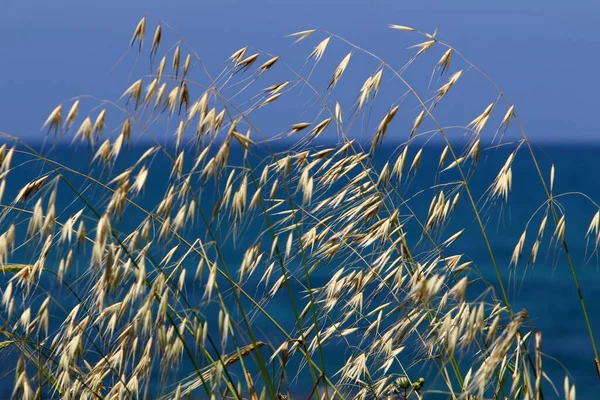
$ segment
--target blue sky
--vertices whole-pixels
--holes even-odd
[[[236,49],[245,45],[253,45],[284,56],[292,50],[283,35],[303,29],[320,28],[335,32],[388,59],[392,59],[405,48],[406,41],[398,42],[398,33],[385,28],[390,23],[409,25],[428,32],[439,26],[439,38],[451,43],[496,80],[513,102],[530,136],[538,140],[600,140],[597,93],[600,86],[600,78],[597,72],[600,62],[600,3],[596,1],[509,1],[493,2],[471,1],[422,1],[388,0],[220,1],[209,0],[183,1],[41,1],[3,0],[0,14],[0,129],[28,139],[41,137],[40,127],[50,111],[61,101],[83,93],[116,99],[129,82],[128,67],[114,66],[125,51],[134,26],[142,15],[168,22],[215,68]]]

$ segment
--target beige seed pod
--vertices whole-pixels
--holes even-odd
[[[524,247],[526,236],[526,231],[524,231],[520,237],[518,242],[513,251],[510,263],[509,265],[514,266],[516,266],[521,255]]]
[[[316,30],[312,29],[314,30],[310,30],[300,31],[286,36],[289,37],[297,37],[296,41],[293,43],[295,44],[303,40],[314,33]]]
[[[389,28],[396,30],[405,31],[414,31],[414,29],[410,27],[399,25],[393,24],[389,24],[388,27]]]
[[[93,129],[93,125],[91,120],[89,116],[83,121],[83,122],[76,133],[74,139],[75,140],[80,137],[81,137],[81,141],[85,141],[85,140],[89,141],[92,145],[94,144]]]
[[[93,126],[93,132],[97,134],[99,134],[104,130],[106,117],[106,109],[102,109],[104,110],[101,110],[96,119]]]
[[[131,40],[130,46],[133,46],[136,40],[139,42],[139,49],[140,51],[143,44],[143,43],[145,35],[146,21],[146,17],[143,17],[139,22],[136,27],[134,31],[134,33]]]
[[[155,54],[158,50],[162,36],[162,29],[161,24],[158,24],[155,30],[155,31],[151,48],[150,55]]]
[[[424,118],[425,114],[425,110],[422,110],[418,115],[415,120],[409,136],[409,138],[415,137],[414,136],[422,122]]]
[[[329,89],[333,89],[339,81],[350,61],[352,56],[352,51],[345,56],[335,70],[328,84],[327,88]],[[340,119],[336,117],[336,119],[338,119],[339,120]],[[337,102],[336,105],[338,104]]]
[[[311,125],[311,123],[309,122],[303,122],[301,123],[297,123],[292,125],[291,128],[291,132],[288,134],[291,135],[295,134],[305,129]]]
[[[59,105],[52,111],[42,127],[42,129],[43,129],[48,126],[48,131],[53,130],[54,128],[55,132],[59,131],[62,125],[62,105]]]
[[[411,171],[415,171],[415,174],[419,166],[422,155],[423,149],[422,147],[416,154],[411,165],[410,170]]]
[[[321,59],[330,41],[331,37],[328,37],[319,43],[314,49],[311,53],[308,58],[309,59],[313,58],[317,62]]]
[[[274,57],[273,57],[261,65],[258,69],[261,74],[265,72],[275,65],[279,58],[278,56]]]
[[[187,75],[191,64],[191,55],[192,54],[188,53],[184,62],[183,73],[183,77],[184,79]]]
[[[229,61],[235,63],[236,65],[238,64],[240,60],[242,60],[247,50],[247,47],[245,47],[240,49],[235,52],[229,57]]]
[[[156,79],[160,80],[162,78],[166,64],[167,60],[167,56],[163,56],[160,61],[158,66],[157,71]]]
[[[72,105],[67,115],[67,117],[65,121],[66,127],[69,128],[74,122],[78,114],[80,102],[80,100],[76,100]]]
[[[417,53],[415,54],[415,58],[422,54],[431,48],[436,42],[435,40],[430,40],[408,47],[411,48],[417,48],[419,49]]]
[[[317,137],[324,132],[327,127],[331,121],[331,117],[322,121],[313,128],[308,134],[315,138]]]
[[[159,88],[157,93],[154,108],[156,109],[161,103],[163,99],[166,89],[166,82],[163,82]]]
[[[180,64],[180,47],[178,44],[174,52],[172,63],[172,70],[176,77],[178,76]]]
[[[442,56],[438,62],[436,66],[436,68],[441,69],[441,73],[439,74],[443,75],[444,73],[450,66],[451,61],[452,57],[452,48],[449,48]]]
[[[342,114],[342,110],[340,105],[339,102],[336,102],[335,109],[335,115],[337,122],[337,123],[341,125],[343,121]]]
[[[236,67],[238,67],[237,72],[241,71],[244,72],[246,71],[255,63],[259,56],[259,52],[255,54],[251,55],[240,61],[236,64]]]

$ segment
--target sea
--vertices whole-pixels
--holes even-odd
[[[545,398],[564,398],[562,384],[566,375],[577,385],[577,399],[592,400],[600,398],[600,381],[594,362],[594,353],[571,270],[561,248],[542,246],[535,266],[522,261],[516,267],[509,264],[513,250],[525,228],[529,224],[524,252],[527,259],[543,213],[546,197],[537,172],[526,147],[522,145],[515,158],[512,170],[512,189],[507,202],[490,203],[486,194],[491,183],[509,155],[515,149],[514,145],[484,147],[480,153],[477,171],[470,176],[470,186],[483,218],[505,287],[514,310],[526,309],[531,318],[532,328],[542,332],[545,371],[556,387],[556,394],[551,384],[545,383]],[[539,143],[533,147],[545,180],[549,186],[552,164],[554,168],[553,193],[557,203],[566,216],[566,237],[593,331],[600,346],[600,259],[593,239],[586,237],[588,227],[600,203],[600,145],[585,145],[573,143]],[[103,192],[72,171],[87,171],[94,155],[88,149],[62,145],[52,148],[35,144],[28,148],[18,146],[12,169],[8,176],[2,204],[9,205],[23,185],[45,174],[65,173],[90,202],[100,201]],[[448,236],[460,229],[466,228],[455,247],[457,253],[462,252],[471,260],[485,281],[498,291],[497,279],[472,209],[464,195],[445,231]],[[423,147],[422,160],[415,174],[405,174],[407,195],[435,184],[459,179],[454,169],[439,173],[438,163],[443,146],[432,144]],[[155,205],[163,196],[172,166],[168,158],[152,155],[147,185],[139,198],[140,204]],[[241,238],[229,240],[224,252],[234,274],[243,254],[245,242],[250,242],[265,226],[248,224]],[[0,398],[10,398],[14,383],[15,352],[7,348],[0,350]],[[149,147],[142,144],[137,144],[121,154],[113,170],[95,166],[94,176],[106,179],[134,164]],[[288,297],[281,295],[268,304],[268,310],[284,327],[291,328],[295,325]],[[425,399],[443,399],[449,396],[426,392],[439,386],[440,382],[433,372],[416,365],[407,370],[413,377],[426,376]],[[57,216],[60,221],[62,209],[72,213],[86,206],[79,200],[74,200],[62,183],[57,198]],[[263,317],[253,321],[258,340],[276,343],[282,338]],[[341,343],[328,349],[325,358],[327,368],[332,371],[348,358],[348,348]],[[294,379],[294,398],[306,399],[312,389],[305,373]],[[377,168],[387,159],[396,160],[398,146],[384,145],[371,160]],[[158,374],[146,394],[149,399],[174,389],[172,378],[167,389]],[[126,231],[139,222],[139,216],[128,210],[119,222],[119,230]],[[424,195],[413,199],[414,209],[423,216],[427,211],[431,195]],[[39,152],[73,170],[66,170],[57,165],[33,160],[29,152]],[[317,286],[326,282],[333,271],[320,269],[313,276],[312,284]],[[50,285],[47,289],[56,297],[64,296],[64,306],[74,301],[63,289]],[[238,148],[231,148],[230,164],[243,164],[243,152]],[[27,246],[17,251],[9,260],[15,262],[27,261]],[[206,308],[202,314],[216,326],[217,308]],[[203,291],[190,292],[190,303],[200,302]],[[551,241],[554,224],[549,221],[544,241]],[[5,231],[11,219],[3,216],[1,228]],[[27,224],[21,220],[17,228],[24,232]],[[10,277],[6,276],[1,281],[3,291]],[[417,150],[416,146],[410,150],[409,163]],[[82,261],[77,273],[83,273],[86,267]],[[271,149],[277,153],[286,150],[283,146]],[[35,203],[31,201],[24,208],[32,209]],[[185,163],[193,162],[192,152]],[[213,213],[206,202],[207,214]],[[201,391],[193,398],[203,398]],[[318,148],[326,148],[328,144],[319,144]],[[54,267],[50,259],[46,267]],[[209,200],[212,193],[203,193]],[[89,253],[79,255],[83,260]]]

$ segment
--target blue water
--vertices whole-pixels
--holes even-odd
[[[536,330],[543,331],[543,352],[561,363],[548,358],[543,363],[548,374],[561,388],[564,375],[563,364],[577,385],[577,399],[596,399],[599,387],[591,344],[569,268],[564,253],[542,246],[535,267],[509,268],[509,261],[514,247],[528,219],[545,200],[544,192],[528,155],[523,149],[517,157],[513,169],[513,189],[508,203],[483,212],[487,231],[514,309],[527,308]],[[577,195],[558,198],[567,212],[567,237],[594,331],[600,339],[600,264],[585,239],[587,227],[596,209],[589,201]],[[599,146],[542,145],[535,149],[547,181],[552,162],[556,169],[554,193],[583,192],[600,202],[600,185],[597,177]],[[455,254],[466,253],[484,278],[497,289],[495,274],[472,211],[464,195],[445,234],[449,236],[459,228],[466,228],[461,238],[453,248]],[[470,181],[475,198],[482,196],[509,153],[507,147],[482,151],[479,168]],[[156,156],[152,160],[147,186],[140,200],[142,205],[155,205],[162,197],[172,167],[164,157]],[[17,154],[14,161],[15,169],[10,173],[4,203],[12,200],[21,186],[50,169],[38,161],[25,163],[27,156]],[[425,148],[421,165],[406,194],[431,186],[442,148],[434,144]],[[50,156],[76,170],[86,170],[92,155],[84,148],[76,150],[59,145]],[[228,264],[234,273],[247,243],[251,243],[257,230],[265,228],[259,223],[248,226],[248,233],[235,241],[229,240],[224,249]],[[279,294],[269,303],[268,310],[287,329],[293,328],[294,321],[287,295]],[[75,187],[81,190],[88,201],[100,208],[107,202],[103,191],[72,173],[65,172]],[[147,148],[138,144],[120,157],[113,171],[96,168],[94,176],[105,179],[133,164]],[[0,378],[0,397],[10,396],[14,381],[12,370],[17,361],[5,352]],[[257,318],[254,323],[257,339],[276,344],[281,342],[282,337],[265,318]],[[62,209],[71,214],[85,206],[80,200],[72,201],[74,196],[61,186],[57,200],[58,220]],[[113,228],[123,231],[131,230],[142,218],[135,210],[129,209]],[[325,354],[329,370],[339,366],[347,356],[347,349],[342,344]],[[215,195],[209,185],[200,191],[206,214],[211,215]],[[527,258],[541,217],[538,213],[529,230],[524,253]],[[416,200],[410,203],[423,218],[432,195],[425,195],[422,201]],[[379,165],[397,150],[394,146],[381,148],[374,163]],[[312,277],[312,285],[323,285],[328,280],[328,272],[320,268]],[[57,297],[63,296],[65,305],[74,303],[74,299],[58,287],[50,285],[49,289]],[[25,261],[33,249],[25,247],[16,252],[13,261]],[[216,327],[216,310],[208,306],[201,311]],[[300,395],[310,393],[310,384],[298,382],[294,390]],[[234,164],[242,163],[240,150],[233,149],[229,161]],[[157,375],[151,388],[150,397],[159,392],[162,384]],[[199,302],[204,290],[189,292],[191,302]],[[206,236],[193,228],[186,231],[185,237]],[[451,170],[440,176],[441,181],[456,179]],[[167,248],[157,243],[156,258],[160,259]],[[545,237],[547,243],[553,230],[553,224],[549,223]],[[84,272],[86,264],[76,265],[74,274]],[[416,368],[414,374],[424,375],[430,372]],[[193,276],[195,265],[188,270],[188,276]],[[24,235],[25,225],[18,227]],[[2,230],[9,221],[4,218]],[[88,231],[94,226],[89,221]],[[227,235],[225,230],[217,234]],[[90,253],[80,255],[83,259]]]

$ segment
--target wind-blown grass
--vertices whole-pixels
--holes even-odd
[[[11,364],[15,398],[227,398],[500,399],[575,398],[575,388],[566,377],[563,386],[545,374],[541,332],[535,331],[527,311],[513,309],[500,269],[535,263],[541,248],[553,247],[562,252],[571,270],[591,340],[589,359],[599,359],[591,325],[566,238],[566,217],[554,189],[554,168],[543,172],[514,108],[494,82],[454,48],[433,35],[395,24],[389,27],[420,40],[401,69],[344,39],[325,31],[309,30],[290,35],[300,46],[320,35],[308,51],[304,68],[298,71],[277,56],[245,47],[233,53],[218,76],[211,75],[198,54],[180,37],[164,52],[163,35],[175,33],[163,22],[150,33],[145,17],[134,30],[130,51],[139,52],[138,61],[149,60],[150,70],[127,87],[118,102],[83,95],[55,107],[43,127],[56,137],[39,149],[3,132],[6,143],[0,150],[3,233],[0,237],[0,267],[7,277],[2,288],[2,352]],[[536,183],[546,198],[516,242],[510,265],[500,265],[487,232],[486,219],[510,201],[514,159],[529,156],[540,180]],[[496,92],[470,123],[442,124],[435,114],[444,103],[462,100],[451,95],[467,74],[475,76]],[[454,210],[462,205],[470,209],[497,280],[486,283],[468,255],[453,250],[470,221],[455,221]],[[482,194],[472,189],[483,151],[503,146],[512,150]],[[299,119],[283,127],[254,123],[255,114],[265,115],[286,97],[298,100],[303,95],[312,103],[297,107]],[[366,73],[351,107],[344,109],[335,96],[359,56],[377,64]],[[85,171],[69,166],[68,160],[54,158],[58,141],[70,141],[72,147],[91,154]],[[39,167],[39,175],[13,193],[5,192],[6,183],[17,170]],[[430,85],[422,94],[406,78],[412,68],[431,73]],[[403,140],[389,159],[381,158],[391,130]],[[595,213],[587,235],[597,248],[600,241],[600,213]],[[435,157],[438,168],[433,176],[418,174],[423,159]],[[131,159],[133,143],[140,138],[152,141],[151,148]],[[399,93],[393,104],[376,105],[382,91]],[[345,55],[326,67],[326,55],[335,46]],[[426,145],[431,139],[443,142],[442,154],[432,155]],[[265,84],[270,73],[277,68],[289,79]],[[284,303],[290,312],[283,316],[272,312],[272,302]],[[346,349],[347,359],[331,361],[340,345]],[[325,83],[312,76],[323,69],[330,76]],[[507,130],[519,139],[504,141]],[[337,140],[323,145],[323,136]],[[166,144],[157,131],[167,132]],[[490,150],[485,157],[503,155]]]

